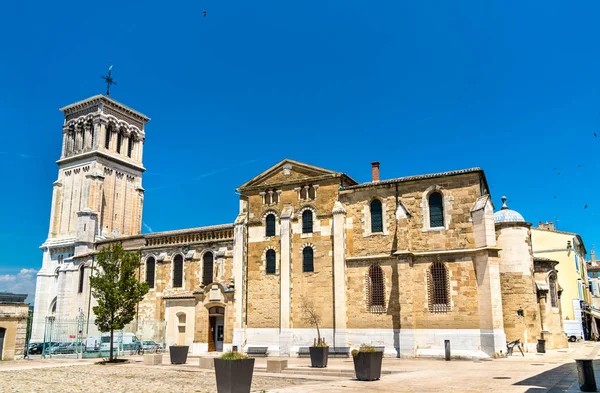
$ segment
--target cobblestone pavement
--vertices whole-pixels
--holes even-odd
[[[216,392],[215,374],[211,372],[203,372],[198,369],[187,369],[164,367],[146,367],[133,364],[109,365],[87,364],[86,365],[36,369],[27,369],[4,371],[0,371],[0,393],[74,393],[78,392],[95,393],[162,393],[166,392],[187,393],[211,393]],[[256,392],[308,383],[308,380],[254,375],[252,391]]]

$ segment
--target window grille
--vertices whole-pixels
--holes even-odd
[[[266,236],[275,236],[276,230],[275,219],[275,215],[273,214],[268,214],[266,218]]]
[[[112,130],[112,126],[111,128],[110,126],[106,128],[105,143],[105,148],[108,149],[109,149],[110,145],[110,141]]]
[[[116,149],[117,153],[121,153],[122,137],[123,139],[122,133],[119,131],[117,135],[117,144]]]
[[[428,274],[428,289],[429,311],[432,312],[446,312],[450,311],[449,283],[447,270],[444,264],[440,262],[436,262],[431,265]]]
[[[378,264],[370,266],[367,278],[367,297],[368,311],[374,313],[382,313],[386,311],[385,294],[385,278],[383,270]]]
[[[302,214],[302,233],[312,233],[313,231],[313,212],[310,210],[305,210]]]
[[[275,274],[276,272],[276,254],[274,250],[267,250],[266,255],[266,273],[269,274]]]
[[[380,200],[376,199],[371,202],[370,208],[371,218],[371,233],[383,232],[382,213],[382,204]]]
[[[180,255],[176,255],[173,262],[174,266],[173,267],[173,287],[178,288],[178,287],[182,287],[183,281],[183,257]]]
[[[313,248],[306,246],[303,250],[303,272],[314,272]]]
[[[213,264],[214,258],[212,252],[208,252],[204,254],[203,259],[203,278],[202,282],[205,286],[213,282]]]
[[[148,284],[149,288],[154,288],[155,276],[155,261],[154,257],[150,257],[146,262],[146,281]]]
[[[444,227],[443,206],[443,199],[441,194],[437,192],[433,192],[429,197],[430,228],[440,227]]]
[[[130,159],[132,157],[133,143],[133,139],[130,137],[128,141],[128,150],[127,155]]]
[[[83,264],[79,270],[79,278],[78,293],[82,293],[83,292],[84,280],[84,267]]]
[[[550,277],[549,281],[550,293],[551,306],[554,307],[558,307],[558,302],[557,285],[555,277]]]

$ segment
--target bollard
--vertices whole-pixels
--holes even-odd
[[[545,346],[545,341],[547,340],[542,339],[538,339],[537,350],[538,353],[546,353]]]
[[[593,366],[592,359],[576,359],[576,360],[580,390],[583,392],[596,392],[597,390]]]
[[[450,361],[451,355],[450,344],[450,340],[446,340],[444,341],[445,345],[445,359],[446,361]]]

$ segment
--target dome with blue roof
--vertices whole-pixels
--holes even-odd
[[[501,210],[494,213],[494,219],[495,223],[519,222],[525,222],[525,220],[521,214],[516,211],[509,209],[506,203],[507,198],[504,195],[502,198],[503,205]]]

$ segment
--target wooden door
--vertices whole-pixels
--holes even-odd
[[[216,318],[211,316],[209,316],[208,347],[208,351],[210,352],[215,351],[215,344],[216,324]]]
[[[4,359],[3,358],[3,350],[4,340],[6,329],[4,328],[0,328],[0,360]]]

